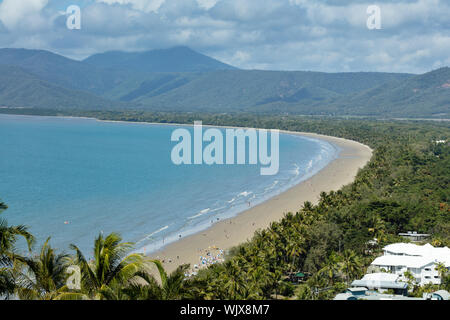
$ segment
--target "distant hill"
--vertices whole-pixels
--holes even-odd
[[[141,52],[136,52],[132,53],[116,51],[108,52],[94,55],[84,60],[85,63],[95,66],[105,68],[114,68],[123,70],[127,70],[135,72],[206,72],[220,70],[231,70],[236,68],[197,52],[187,47],[180,46],[168,49],[164,49]]]
[[[79,90],[85,90],[93,93],[100,94],[112,88],[128,77],[128,74],[122,73],[112,70],[106,70],[88,65],[82,62],[70,59],[48,51],[40,50],[14,49],[0,49],[0,65],[17,66],[35,75],[41,79],[67,88]]]
[[[71,108],[97,110],[136,109],[150,111],[168,111],[187,112],[200,111],[211,112],[290,113],[294,114],[393,117],[427,117],[450,118],[450,68],[443,68],[421,75],[365,72],[351,73],[294,72],[274,71],[240,70],[198,53],[186,47],[177,47],[169,49],[135,53],[113,52],[94,55],[83,61],[76,61],[47,51],[19,49],[0,49],[0,106],[67,109]]]
[[[90,109],[97,110],[120,107],[120,103],[109,101],[86,92],[70,90],[56,85],[40,79],[24,70],[18,67],[0,65],[0,106],[15,107],[38,108],[43,108],[62,109],[66,108],[81,109]]]
[[[125,85],[127,93],[119,98],[120,100],[133,101],[140,104],[144,108],[149,108],[153,110],[190,111],[234,112],[239,111],[248,111],[253,112],[266,111],[273,106],[294,106],[300,103],[310,106],[314,105],[321,101],[331,101],[350,94],[360,92],[391,81],[408,79],[412,75],[404,74],[372,73],[341,73],[331,74],[316,72],[249,71],[240,70],[232,70],[228,71],[219,71],[195,75],[189,74],[157,74],[141,82],[125,83],[115,89],[116,99],[121,87]],[[312,107],[311,112],[321,112]],[[276,112],[276,108],[269,111]],[[295,107],[290,111],[295,112]]]
[[[412,77],[404,81],[397,81],[383,84],[350,97],[338,100],[337,105],[341,107],[346,107],[348,114],[358,114],[375,115],[384,114],[388,116],[400,116],[417,117],[426,114],[430,116],[450,116],[450,68],[446,67],[425,74]]]

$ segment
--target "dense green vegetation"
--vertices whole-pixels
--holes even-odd
[[[0,106],[6,106],[19,108],[24,106],[28,108],[50,106],[66,106],[67,108],[82,109],[100,109],[105,106],[111,108],[123,106],[120,102],[112,102],[87,92],[79,91],[68,89],[40,79],[34,75],[18,67],[0,65]]]
[[[431,112],[427,113],[431,116],[444,116],[449,114],[450,100],[450,68],[447,67],[436,70],[432,72],[417,76],[395,83],[384,84],[378,87],[354,95],[348,99],[338,101],[337,105],[348,105],[347,114],[361,114],[361,105],[373,112],[366,115],[383,113],[389,116],[395,116],[400,117],[406,115],[413,117],[419,116],[424,113],[419,109],[424,108],[428,108]]]
[[[119,236],[114,234],[96,239],[91,262],[73,245],[74,255],[63,259],[44,245],[40,255],[31,263],[16,253],[13,244],[19,235],[32,240],[25,227],[9,227],[3,219],[0,226],[0,293],[39,299],[244,299],[267,299],[288,297],[302,299],[328,299],[344,289],[353,280],[364,274],[366,268],[386,244],[403,240],[396,234],[410,230],[431,233],[433,246],[450,246],[450,144],[435,141],[448,139],[450,132],[448,122],[380,121],[274,116],[191,114],[96,112],[83,115],[116,120],[189,123],[195,120],[203,120],[204,124],[241,126],[315,132],[356,140],[368,145],[374,149],[373,157],[368,165],[359,172],[354,182],[338,191],[322,194],[317,206],[308,202],[295,213],[288,213],[281,221],[272,223],[268,229],[256,232],[253,239],[231,250],[225,263],[212,266],[186,281],[183,275],[187,266],[182,266],[171,275],[167,275],[158,262],[151,262],[138,255],[125,256],[130,244],[121,244]],[[70,290],[60,280],[60,270],[67,268],[66,260],[80,267],[82,275],[81,290]],[[286,279],[290,273],[300,271],[309,276],[305,282],[295,286]],[[437,287],[429,286],[420,288],[411,283],[412,294],[420,296],[422,292],[436,290]],[[444,279],[441,287],[450,291],[450,278],[445,270],[440,270]],[[153,277],[155,273],[149,269],[156,264],[159,276]],[[15,281],[26,275],[31,282]],[[376,245],[369,245],[368,240],[378,239]],[[30,293],[22,292],[25,283]],[[77,111],[65,115],[81,115]]]
[[[339,113],[335,106],[328,108],[329,102],[396,80],[403,80],[408,78],[412,75],[379,73],[345,73],[331,74],[315,72],[293,72],[271,71],[241,70],[228,70],[205,73],[200,73],[195,75],[183,73],[176,74],[176,79],[169,79],[164,82],[154,82],[152,86],[133,99],[142,109],[158,111],[186,111],[228,112],[245,111],[254,113],[263,112],[277,113],[284,112],[310,114],[330,114]],[[158,91],[175,81],[182,84],[170,88],[170,90]],[[129,93],[120,84],[114,91],[120,90],[124,96]],[[145,77],[150,81],[160,76],[151,74]],[[135,90],[141,87],[144,82],[137,82]]]
[[[255,114],[285,114],[416,118],[421,117],[448,118],[450,110],[450,68],[443,68],[421,75],[369,72],[331,73],[295,71],[290,72],[280,71],[239,70],[185,47],[137,53],[111,52],[95,55],[83,61],[75,61],[47,51],[18,49],[0,49],[0,106],[66,110],[74,109],[95,110],[140,110],[158,112],[209,112],[224,113],[245,112]]]

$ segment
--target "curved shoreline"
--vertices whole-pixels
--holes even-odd
[[[231,219],[254,207],[264,203],[277,196],[302,183],[318,173],[339,157],[341,150],[337,145],[324,140],[286,132],[281,132],[281,135],[314,142],[321,145],[321,149],[331,147],[330,156],[325,163],[314,163],[311,168],[306,169],[304,176],[297,173],[296,177],[290,177],[295,181],[291,181],[280,187],[275,189],[269,194],[258,197],[245,200],[245,202],[237,205],[233,204],[228,207],[222,205],[219,209],[226,209],[218,215],[206,217],[205,221],[196,225],[190,229],[184,230],[178,230],[155,241],[141,246],[135,246],[135,252],[151,256],[158,252],[160,252],[173,243],[195,234],[201,233],[210,228],[215,224],[219,222]],[[213,206],[205,210],[208,214],[216,211],[218,209]],[[241,194],[236,193],[236,195],[231,201],[238,199]],[[203,216],[202,211],[193,217]],[[251,191],[250,194],[257,195]],[[179,237],[181,233],[183,236]],[[221,128],[219,125],[217,128]],[[212,200],[216,200],[214,197]]]
[[[169,244],[148,256],[152,258],[167,261],[163,264],[170,273],[178,266],[186,263],[191,265],[200,264],[200,256],[210,247],[216,247],[226,250],[252,239],[255,230],[267,228],[272,222],[280,220],[286,212],[297,212],[306,200],[317,204],[321,192],[326,191],[337,190],[353,181],[359,169],[364,167],[369,161],[372,155],[372,150],[367,146],[358,142],[341,138],[311,133],[280,130],[280,133],[295,135],[326,141],[341,148],[338,157],[314,175],[285,191],[231,218],[220,221],[205,230],[185,237]],[[114,120],[105,120],[89,117],[57,116],[41,116],[52,118],[67,118],[92,120],[102,122],[121,122],[129,124],[188,126],[192,124],[172,124],[145,122],[138,122]],[[230,126],[224,126],[204,125],[204,127],[227,128],[237,128]],[[26,117],[28,115],[18,115]]]
[[[216,247],[225,251],[251,239],[257,230],[269,227],[271,222],[278,221],[288,212],[297,212],[306,200],[316,204],[321,192],[336,191],[353,181],[358,171],[370,161],[372,154],[372,149],[365,145],[355,141],[329,136],[311,133],[296,132],[280,130],[281,133],[298,135],[323,140],[335,145],[341,149],[339,156],[325,167],[313,176],[280,194],[269,199],[264,202],[241,213],[234,217],[218,222],[207,229],[176,241],[149,255],[153,259],[164,261],[163,265],[169,273],[181,264],[200,265],[200,256],[205,255],[205,250],[212,247]]]

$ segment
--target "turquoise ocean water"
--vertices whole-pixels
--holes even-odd
[[[74,243],[90,255],[94,237],[100,232],[119,232],[125,240],[137,243],[135,248],[148,252],[153,251],[170,242],[209,227],[212,223],[235,215],[282,192],[315,174],[338,156],[338,148],[325,141],[280,133],[280,170],[276,176],[260,176],[260,165],[203,165],[177,166],[172,163],[170,156],[174,143],[170,139],[175,126],[102,122],[90,119],[0,115],[0,199],[8,204],[9,209],[1,215],[11,224],[26,224],[37,238],[39,246],[50,235],[52,246],[70,253],[69,244]]]

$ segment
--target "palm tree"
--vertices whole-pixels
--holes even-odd
[[[30,251],[35,239],[28,231],[27,227],[22,225],[16,226],[9,226],[5,219],[0,218],[0,295],[4,295],[7,297],[12,294],[16,286],[14,273],[12,269],[16,262],[25,260],[24,258],[16,253],[15,244],[19,237],[23,237],[26,241]],[[0,214],[8,208],[6,204],[0,201]]]
[[[314,298],[314,293],[311,287],[307,284],[302,284],[298,286],[296,290],[296,296],[297,300],[313,300]]]
[[[67,273],[68,261],[68,254],[56,254],[55,252],[49,244],[50,237],[48,238],[42,247],[39,257],[36,259],[32,259],[26,258],[24,261],[25,267],[19,279],[19,287],[17,290],[18,297],[25,300],[52,300],[58,297],[59,294],[68,290],[66,283],[69,274]]]
[[[373,235],[378,241],[378,243],[383,243],[386,239],[386,235],[385,237],[386,231],[386,226],[384,221],[378,215],[374,215],[376,216],[371,217],[371,220],[372,228],[369,228],[369,232],[373,233]]]
[[[309,201],[305,201],[303,205],[303,211],[310,212],[314,209],[314,205]]]
[[[405,278],[408,285],[408,289],[412,292],[417,284],[416,280],[411,271],[408,270],[403,273],[403,277]]]
[[[440,262],[436,264],[435,269],[438,273],[440,277],[441,281],[441,285],[444,281],[445,276],[448,272],[448,269],[446,267],[444,263]]]
[[[214,264],[207,269],[203,269],[199,271],[198,275],[191,279],[187,280],[187,284],[186,297],[191,300],[223,300],[227,298],[226,292],[223,287],[222,279],[221,277],[225,269],[223,264]]]
[[[15,258],[21,257],[15,254],[15,244],[18,238],[19,237],[23,237],[26,241],[29,249],[31,252],[31,248],[34,242],[34,237],[28,232],[28,228],[22,225],[16,226],[8,226],[7,221],[4,219],[0,218],[0,267],[10,265]],[[8,208],[3,202],[0,202],[0,214]]]
[[[78,247],[72,244],[71,247],[76,253],[74,263],[80,268],[81,276],[81,292],[64,294],[59,297],[62,299],[116,299],[120,298],[120,289],[127,285],[136,274],[143,269],[145,265],[143,255],[134,253],[135,254],[126,255],[132,248],[132,243],[121,243],[122,239],[120,235],[116,233],[112,233],[105,237],[101,233],[96,239],[94,245],[94,253],[93,260],[88,262],[84,255]]]
[[[320,269],[318,273],[321,275],[325,275],[326,276],[328,280],[330,285],[333,286],[334,284],[335,279],[339,271],[339,258],[333,253],[332,253],[322,268],[323,269]]]
[[[8,268],[0,268],[0,296],[4,296],[7,300],[11,294],[13,294],[16,287],[15,277],[12,271]]]
[[[279,290],[283,282],[283,272],[282,274],[281,270],[278,269],[271,273],[270,275],[273,286],[273,288],[272,288],[275,294],[275,299],[278,299]]]
[[[257,246],[253,245],[248,248],[248,249],[245,255],[241,255],[236,257],[239,265],[242,265],[243,272],[248,276],[247,283],[252,285],[252,293],[258,298],[262,296],[270,297],[272,285],[271,273],[269,269],[269,264],[267,260],[267,253],[262,252]]]
[[[289,257],[292,258],[291,267],[291,272],[293,267],[294,269],[295,267],[295,259],[305,253],[307,252],[304,248],[305,241],[298,231],[292,229],[287,232],[288,239],[287,237],[286,250],[286,252]]]
[[[135,274],[136,278],[128,287],[123,290],[131,299],[136,300],[177,300],[182,299],[185,293],[185,272],[189,269],[189,265],[183,265],[178,267],[175,271],[168,275],[160,261],[156,260],[150,260],[157,268],[160,279],[159,283],[149,271],[140,271]]]
[[[349,285],[351,279],[354,277],[358,276],[361,272],[362,264],[359,257],[357,255],[354,251],[350,250],[345,250],[341,257],[341,271],[345,274],[346,278],[347,285]]]
[[[221,281],[222,288],[226,293],[226,299],[236,300],[241,299],[250,299],[254,298],[250,289],[250,285],[249,283],[245,273],[239,265],[237,259],[231,259],[224,264],[224,272],[222,273],[220,281]]]
[[[308,290],[311,296],[307,299],[315,300],[319,300],[319,288],[325,288],[326,286],[325,280],[321,277],[319,273],[316,273],[308,279],[307,284],[309,286],[309,290]]]

